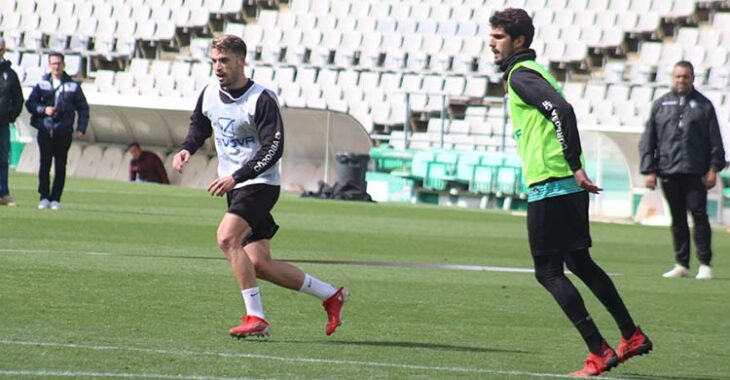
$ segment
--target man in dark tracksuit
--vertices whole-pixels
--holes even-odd
[[[602,189],[591,181],[584,170],[584,163],[576,119],[572,106],[564,99],[559,85],[551,73],[535,61],[536,52],[529,48],[534,35],[534,27],[528,14],[522,9],[507,8],[492,15],[489,20],[491,28],[489,45],[497,63],[505,74],[515,141],[522,162],[524,179],[529,186],[527,216],[528,237],[537,280],[553,297],[585,341],[589,352],[583,368],[571,374],[580,377],[598,376],[632,357],[648,353],[652,348],[652,342],[633,321],[613,282],[599,265],[593,261],[589,252],[592,243],[589,228],[589,193],[598,193]],[[615,352],[607,343],[589,314],[580,293],[564,273],[565,265],[585,283],[611,314],[621,333],[621,340]]]
[[[10,134],[9,123],[14,122],[21,112],[23,103],[23,96],[18,76],[15,71],[11,68],[11,62],[3,58],[5,51],[5,41],[0,37],[0,205],[11,206],[15,206],[15,202],[10,196],[9,191],[8,178],[10,151]]]
[[[652,106],[649,120],[640,141],[641,173],[645,175],[646,186],[653,190],[657,184],[657,177],[661,178],[661,186],[672,216],[672,232],[676,261],[675,267],[662,275],[669,278],[689,276],[690,234],[687,219],[687,210],[691,212],[695,227],[694,236],[699,262],[698,279],[711,279],[711,229],[707,213],[707,190],[713,188],[717,181],[717,175],[726,165],[722,138],[712,102],[693,88],[694,74],[692,63],[680,60],[674,67],[672,91],[657,99]]]
[[[45,209],[49,208],[56,210],[60,208],[60,201],[65,182],[67,155],[72,142],[73,135],[79,138],[83,136],[87,128],[89,117],[89,107],[79,83],[74,81],[65,73],[64,55],[59,53],[50,53],[49,59],[50,74],[45,75],[39,83],[34,86],[25,105],[31,116],[31,125],[38,129],[37,140],[40,152],[39,184],[38,189],[40,196],[39,209]],[[55,159],[55,172],[52,190],[49,188],[50,178],[50,166]],[[77,113],[78,115],[78,124],[76,132],[72,131]]]

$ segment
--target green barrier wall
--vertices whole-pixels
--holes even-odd
[[[17,138],[17,133],[14,124],[10,124],[10,138],[11,142],[10,151],[10,167],[15,168],[19,161],[23,151],[25,144],[18,141]]]

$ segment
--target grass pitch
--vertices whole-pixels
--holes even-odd
[[[36,177],[13,173],[10,190],[20,206],[0,209],[0,377],[30,379],[62,378],[265,379],[457,378],[526,379],[561,377],[580,367],[587,353],[582,340],[546,291],[527,273],[298,263],[306,272],[349,288],[352,295],[344,310],[345,322],[331,338],[324,335],[325,315],[317,299],[261,282],[265,310],[272,327],[270,338],[237,341],[226,335],[244,309],[230,269],[215,245],[215,232],[226,203],[199,190],[69,178],[60,211],[37,210]],[[339,260],[432,263],[531,268],[524,217],[493,212],[417,206],[320,201],[284,194],[273,214],[282,227],[272,243],[275,258],[294,260]],[[654,353],[631,360],[605,377],[639,379],[730,379],[727,356],[730,333],[730,275],[726,257],[730,241],[724,230],[714,229],[715,280],[663,279],[660,274],[673,264],[669,229],[594,223],[592,255],[612,276],[635,319],[655,343]],[[576,281],[596,322],[614,348],[620,335],[610,316],[583,285]]]

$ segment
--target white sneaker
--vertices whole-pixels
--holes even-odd
[[[39,202],[38,209],[48,209],[50,205],[50,204],[49,200],[45,199],[43,199]]]
[[[679,264],[676,264],[674,268],[671,270],[663,274],[664,279],[665,278],[673,278],[688,277],[689,273],[689,269]]]
[[[59,201],[52,201],[51,200],[50,205],[51,210],[56,210],[60,209],[61,205]]]
[[[707,265],[701,264],[699,267],[696,279],[700,279],[707,280],[712,279],[712,271],[711,267]]]

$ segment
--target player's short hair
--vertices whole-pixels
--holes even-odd
[[[503,29],[513,40],[523,35],[525,39],[524,47],[529,48],[534,38],[535,30],[532,20],[528,13],[524,9],[514,8],[507,8],[501,11],[496,11],[489,19],[490,26],[493,28],[498,27]]]
[[[674,67],[680,67],[685,68],[689,70],[693,78],[694,76],[694,68],[691,62],[684,60],[680,60],[682,61],[677,62]]]
[[[139,148],[141,149],[140,145],[136,142],[131,142],[133,143],[128,144],[127,149],[128,150],[134,147]]]
[[[55,51],[52,52],[48,54],[48,62],[50,62],[50,59],[53,57],[59,57],[62,63],[65,63],[65,57],[63,53]]]
[[[230,34],[218,37],[214,39],[211,44],[211,48],[224,52],[229,52],[242,57],[245,59],[247,52],[247,47],[245,43],[242,38]]]

